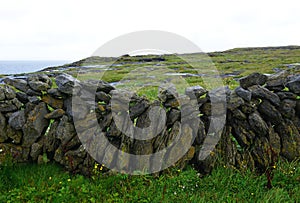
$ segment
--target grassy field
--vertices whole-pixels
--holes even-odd
[[[280,162],[274,171],[274,176],[272,181],[273,189],[266,189],[267,180],[265,175],[257,175],[251,171],[242,172],[222,166],[217,167],[210,175],[201,178],[191,166],[182,171],[174,169],[158,177],[154,177],[150,175],[142,176],[133,176],[121,174],[117,174],[113,176],[101,175],[89,179],[79,175],[71,175],[58,166],[53,164],[41,165],[15,165],[9,164],[0,167],[0,202],[181,202],[270,202],[300,202],[300,162],[294,162],[290,163]]]
[[[119,88],[125,88],[138,93],[138,95],[146,95],[151,99],[155,99],[157,95],[156,93],[159,85],[168,82],[175,84],[178,92],[183,92],[187,86],[191,86],[200,85],[208,89],[212,89],[223,85],[227,85],[232,89],[238,86],[238,78],[254,72],[258,72],[266,74],[271,74],[281,70],[287,70],[291,72],[300,72],[300,47],[294,46],[287,47],[265,48],[239,48],[221,52],[216,52],[204,54],[197,53],[193,54],[171,55],[155,56],[157,55],[135,56],[136,57],[125,56],[118,58],[111,58],[91,57],[65,66],[63,71],[71,74],[81,80],[96,79],[100,79],[113,84]]]

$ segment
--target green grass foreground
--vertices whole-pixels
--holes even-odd
[[[217,167],[211,174],[202,178],[197,173],[197,171],[190,167],[182,171],[174,169],[167,173],[158,177],[154,177],[150,175],[140,176],[134,176],[119,174],[111,176],[101,175],[90,179],[80,175],[72,175],[66,172],[59,166],[53,164],[41,165],[34,165],[30,164],[22,165],[6,165],[0,167],[0,202],[196,202],[300,202],[300,161],[291,163],[279,162],[274,171],[274,176],[272,181],[273,189],[266,189],[267,180],[265,175],[256,175],[255,173],[248,171],[243,172],[222,166]]]

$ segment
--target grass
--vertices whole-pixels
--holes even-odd
[[[296,202],[300,200],[300,162],[287,163],[282,161],[276,167],[274,171],[273,185],[273,189],[267,189],[266,186],[267,181],[264,175],[259,176],[250,171],[242,172],[224,166],[220,166],[215,169],[212,174],[201,178],[197,172],[190,166],[183,171],[172,169],[169,172],[157,177],[149,175],[143,176],[133,176],[121,174],[117,174],[112,176],[102,175],[93,178],[89,178],[79,175],[71,175],[55,164],[39,165],[25,164],[27,165],[9,165],[1,166],[0,181],[0,202]]]
[[[175,79],[184,80],[191,86],[200,85],[209,89],[215,88],[215,85],[207,84],[205,78],[210,81],[217,80],[215,76],[221,75],[222,77],[216,86],[224,85],[228,85],[230,89],[236,88],[239,84],[236,79],[251,73],[257,72],[270,74],[283,69],[293,72],[299,72],[299,69],[291,69],[288,65],[300,62],[300,47],[280,47],[276,48],[246,48],[234,49],[222,52],[215,52],[205,55],[197,53],[193,54],[173,55],[163,55],[164,61],[160,61],[140,62],[144,58],[150,58],[157,57],[152,55],[131,57],[126,56],[116,59],[96,57],[87,58],[75,63],[80,65],[113,65],[108,69],[94,68],[86,69],[82,72],[78,74],[78,79],[82,80],[93,79],[100,79],[110,83],[117,82],[117,88],[132,87],[139,87],[143,86],[151,89],[149,91],[144,91],[149,98],[156,97],[156,94],[153,94],[153,86],[148,85],[158,81],[161,82]],[[172,75],[164,75],[169,73],[185,73],[188,74],[184,76]],[[72,69],[70,74],[77,75],[76,70]],[[198,73],[209,75],[201,77],[197,76]],[[184,85],[178,88],[183,89]],[[147,78],[144,75],[151,76]]]

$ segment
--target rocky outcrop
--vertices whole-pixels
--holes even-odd
[[[146,155],[161,152],[170,147],[168,152],[163,154],[160,159],[144,159],[144,163],[155,163],[162,167],[184,150],[184,156],[170,164],[182,168],[187,164],[191,163],[203,174],[210,173],[220,156],[227,164],[243,170],[248,168],[264,172],[274,161],[281,158],[291,161],[300,157],[300,91],[299,75],[290,75],[286,70],[267,77],[263,74],[255,73],[240,79],[240,86],[231,91],[226,87],[222,87],[209,91],[199,86],[187,88],[184,95],[179,95],[174,86],[160,86],[157,101],[151,102],[144,98],[123,90],[117,90],[109,84],[102,81],[80,81],[67,74],[58,75],[55,79],[58,88],[52,88],[52,80],[45,75],[34,75],[24,79],[16,79],[8,78],[4,80],[6,84],[0,86],[0,164],[7,155],[12,156],[17,162],[43,162],[44,158],[62,164],[70,171],[79,172],[90,175],[96,162],[94,158],[110,162],[116,169],[129,170],[132,165],[143,165],[135,160],[115,159],[123,154],[108,154],[114,147],[125,153],[140,155]],[[96,144],[103,144],[103,149],[98,149]],[[141,135],[149,136],[143,140]],[[95,152],[94,157],[88,152]],[[174,141],[179,144],[173,146]]]

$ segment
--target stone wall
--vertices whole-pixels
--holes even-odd
[[[187,163],[192,164],[202,173],[209,173],[220,158],[228,165],[241,169],[250,168],[263,172],[281,157],[290,161],[300,158],[300,75],[290,75],[284,71],[269,76],[255,73],[240,79],[240,87],[230,91],[227,87],[222,87],[209,92],[199,86],[187,88],[185,95],[178,96],[173,87],[161,89],[157,101],[150,102],[145,98],[132,94],[128,100],[130,93],[123,90],[117,90],[107,83],[100,81],[79,81],[71,76],[65,74],[59,75],[55,78],[56,88],[52,87],[52,81],[47,75],[35,75],[24,78],[6,78],[0,88],[0,163],[8,156],[12,156],[16,162],[34,162],[43,163],[49,161],[53,161],[65,166],[67,170],[90,175],[96,163],[85,149],[93,144],[83,145],[81,141],[91,139],[94,132],[86,130],[93,129],[91,121],[96,119],[101,132],[111,144],[125,152],[138,155],[155,153],[163,149],[176,139],[176,135],[190,132],[195,138],[183,157],[173,165],[184,167]],[[115,98],[114,111],[125,120],[128,116],[135,126],[142,129],[151,126],[156,126],[162,129],[157,136],[147,140],[139,140],[126,136],[122,129],[118,128],[114,120],[111,100],[113,94]],[[155,106],[164,109],[166,113],[165,122],[161,123],[149,118],[151,111]],[[217,127],[221,122],[212,122],[212,116],[222,119],[226,117],[224,128]],[[97,152],[97,160],[105,159],[105,149]],[[83,138],[78,136],[80,129],[85,129],[85,132],[92,132]],[[218,100],[220,92],[226,96],[223,102]],[[161,160],[167,160],[169,155],[177,152],[172,150]],[[210,128],[216,129],[216,135],[210,135]],[[196,122],[190,120],[193,116],[197,118]],[[87,100],[91,95],[94,101]],[[110,161],[114,161],[115,157],[110,157]],[[215,148],[214,142],[218,143]]]

